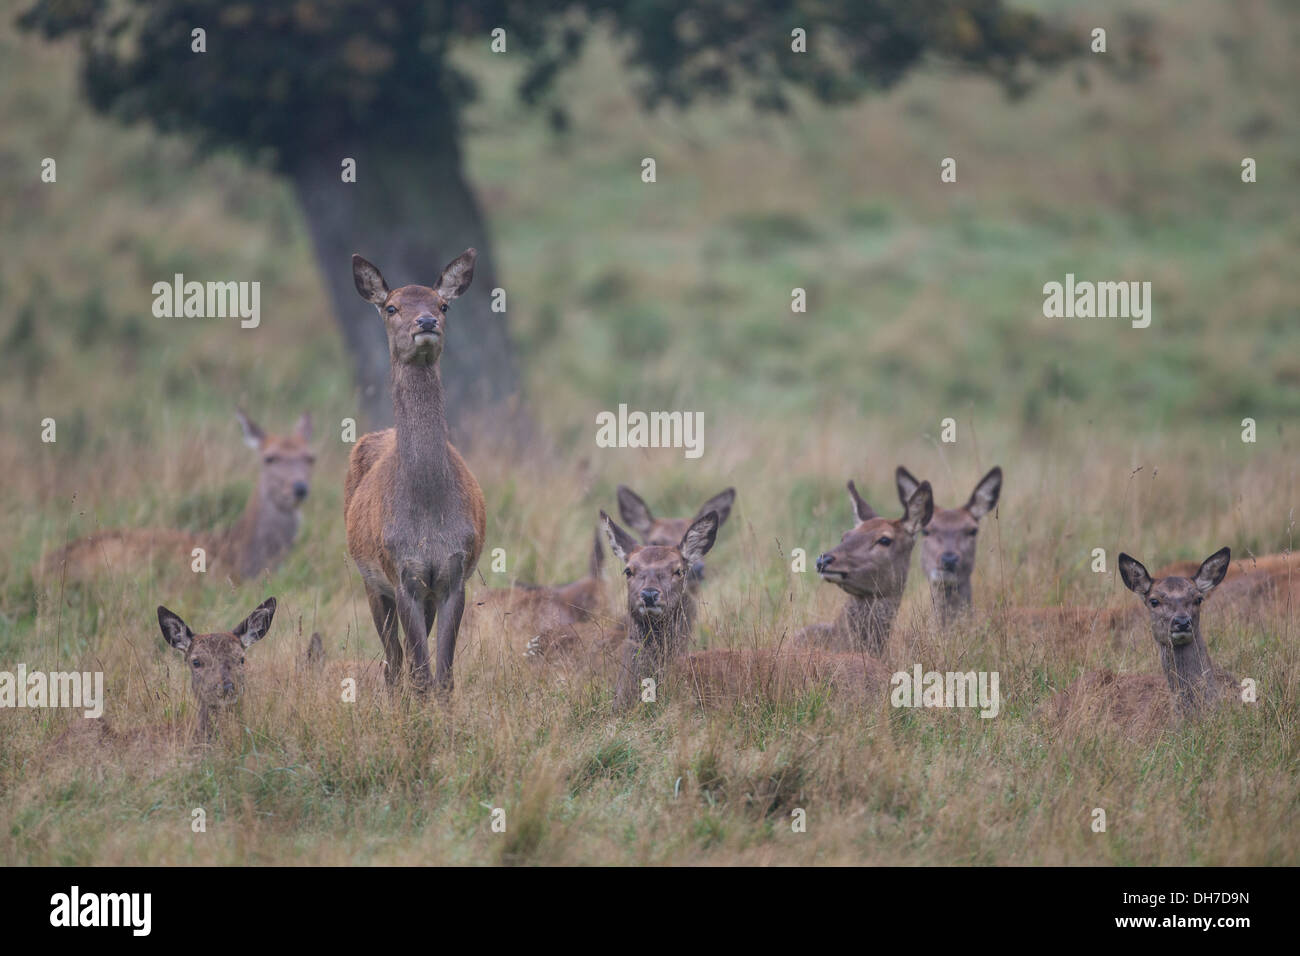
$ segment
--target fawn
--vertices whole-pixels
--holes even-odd
[[[682,540],[687,529],[697,520],[710,512],[717,513],[719,528],[727,520],[734,502],[736,492],[734,488],[727,488],[704,503],[693,518],[655,519],[645,501],[627,486],[618,485],[617,494],[620,515],[626,524],[640,537],[643,544],[664,547],[674,547]],[[696,594],[706,570],[702,561],[697,561],[690,568],[688,580],[690,586]]]
[[[1145,566],[1125,553],[1119,556],[1118,564],[1122,581],[1147,607],[1152,634],[1159,651],[1164,678],[1146,674],[1117,674],[1107,671],[1089,673],[1052,699],[1047,712],[1061,718],[1072,712],[1104,716],[1125,724],[1140,725],[1165,721],[1174,713],[1185,717],[1194,716],[1222,700],[1238,697],[1238,680],[1211,664],[1200,624],[1201,606],[1224,578],[1230,561],[1230,550],[1224,547],[1203,561],[1190,578],[1176,575],[1152,579]],[[1098,707],[1099,713],[1087,710]]]
[[[310,416],[303,412],[294,431],[285,437],[267,434],[240,409],[235,409],[247,445],[260,454],[260,477],[240,519],[223,533],[195,534],[177,530],[118,530],[98,533],[74,542],[48,556],[43,567],[46,574],[65,572],[70,579],[88,578],[100,569],[163,559],[174,560],[178,566],[190,567],[193,548],[200,547],[207,551],[208,566],[236,580],[246,580],[277,566],[294,543],[300,524],[300,507],[308,494],[315,457],[308,446],[312,432]]]
[[[600,612],[603,606],[601,576],[604,554],[597,531],[589,559],[587,576],[565,585],[555,586],[517,585],[506,588],[490,588],[477,593],[468,610],[467,624],[472,618],[476,627],[492,626],[510,632],[522,629],[532,636],[547,629],[585,622]]]
[[[449,439],[439,370],[448,306],[471,286],[477,253],[471,247],[446,266],[434,288],[410,284],[390,291],[378,268],[358,255],[353,255],[353,279],[360,296],[374,305],[385,326],[390,350],[395,427],[365,435],[352,450],[345,485],[345,519],[348,549],[363,578],[372,617],[387,658],[386,678],[394,684],[402,674],[403,652],[397,625],[404,631],[412,683],[419,692],[434,687],[445,697],[453,688],[452,664],[465,601],[465,588],[481,554],[486,528],[485,502],[479,484]],[[436,619],[437,629],[436,672],[430,675],[428,639]]]
[[[185,656],[191,672],[192,687],[199,704],[199,732],[201,737],[207,738],[214,729],[217,718],[231,709],[240,699],[245,687],[245,651],[267,634],[276,609],[276,598],[268,598],[232,630],[196,635],[178,615],[161,605],[157,610],[158,622],[166,642]]]
[[[1002,482],[1001,467],[993,467],[976,485],[967,503],[959,508],[948,509],[935,507],[930,521],[922,528],[921,569],[930,585],[932,601],[940,616],[941,623],[944,627],[971,608],[971,579],[976,557],[976,542],[980,519],[995,509],[999,498]],[[904,506],[921,483],[904,466],[896,469],[896,484],[900,499]]]
[[[816,567],[821,578],[841,588],[849,596],[844,609],[836,621],[811,625],[794,634],[796,646],[813,646],[831,650],[863,650],[872,655],[880,655],[885,647],[901,602],[916,536],[930,522],[933,512],[932,490],[929,482],[921,482],[906,500],[903,517],[893,520],[879,517],[861,497],[851,479],[847,486],[857,523],[853,529],[845,533],[839,545],[818,557]]]

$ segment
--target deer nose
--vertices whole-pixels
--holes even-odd
[[[953,552],[944,552],[939,559],[943,570],[950,572],[955,571],[959,563],[959,555]]]
[[[640,595],[645,606],[651,607],[657,604],[660,596],[660,590],[653,588],[645,588],[640,591]]]
[[[292,490],[296,499],[301,500],[307,496],[309,489],[307,483],[302,481],[293,482]]]
[[[230,694],[235,691],[235,685],[233,681],[229,679],[225,679],[223,682],[222,689],[223,693]]]
[[[431,333],[437,331],[437,319],[431,315],[422,315],[417,318],[418,331],[421,333]]]
[[[817,558],[816,565],[818,572],[822,572],[833,563],[834,559],[832,555],[823,553]]]
[[[1178,632],[1190,631],[1192,626],[1192,621],[1190,616],[1186,614],[1179,614],[1172,619],[1172,630]]]

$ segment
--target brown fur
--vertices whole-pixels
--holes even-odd
[[[507,588],[490,588],[479,591],[467,610],[465,625],[481,632],[488,630],[506,635],[508,643],[515,646],[514,635],[521,634],[531,637],[545,631],[589,621],[604,610],[601,570],[604,556],[598,532],[594,540],[587,576],[565,585],[551,587],[537,586],[518,586]]]
[[[891,520],[879,517],[859,495],[851,480],[847,485],[857,523],[853,529],[845,533],[840,544],[818,557],[817,566],[820,577],[844,590],[848,596],[844,609],[834,621],[805,627],[794,635],[793,645],[835,651],[863,651],[877,656],[883,652],[902,598],[916,535],[930,521],[933,511],[932,491],[928,482],[920,483],[906,503],[903,518]]]
[[[239,520],[224,532],[194,533],[168,529],[128,529],[100,532],[74,542],[47,556],[40,574],[75,580],[86,580],[99,572],[154,563],[190,569],[193,548],[205,549],[208,573],[240,581],[276,567],[292,546],[298,531],[301,504],[307,495],[315,457],[308,446],[311,436],[311,418],[304,412],[294,432],[284,437],[268,434],[237,410],[246,443],[260,454],[260,477]]]
[[[689,527],[700,518],[711,512],[717,514],[719,530],[726,521],[734,504],[736,493],[734,488],[728,488],[706,501],[692,518],[655,518],[646,502],[630,488],[619,484],[617,491],[620,515],[624,521],[639,537],[642,544],[663,547],[675,547],[682,539]],[[688,582],[693,592],[697,594],[705,575],[705,567],[703,561],[698,561],[691,567]]]
[[[345,483],[345,515],[348,549],[364,580],[373,621],[385,650],[389,682],[399,680],[407,656],[414,687],[449,694],[453,686],[452,664],[465,602],[465,587],[477,564],[486,534],[486,507],[479,485],[456,449],[449,442],[438,363],[441,356],[448,308],[471,284],[476,252],[470,248],[446,267],[435,288],[409,285],[390,291],[378,269],[359,256],[353,256],[354,283],[362,297],[374,304],[385,326],[389,342],[396,427],[364,436],[353,450]],[[436,621],[437,631],[436,673],[430,674],[428,639]],[[398,635],[399,625],[405,636],[405,653]]]

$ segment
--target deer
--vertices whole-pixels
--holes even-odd
[[[531,640],[527,654],[534,660],[587,672],[616,673],[614,711],[624,712],[636,702],[643,679],[652,678],[661,683],[667,673],[689,688],[699,704],[709,707],[756,692],[772,698],[822,685],[835,692],[861,698],[888,681],[889,674],[884,664],[861,653],[828,654],[817,650],[716,649],[687,653],[693,632],[696,599],[689,571],[710,551],[716,536],[716,514],[711,512],[691,522],[676,545],[641,545],[602,511],[600,516],[612,550],[625,564],[627,615],[620,626],[598,621],[547,630]]]
[[[386,670],[385,661],[373,659],[339,659],[327,657],[322,636],[319,632],[313,632],[309,639],[307,650],[296,666],[298,676],[314,679],[328,678],[327,685],[333,688],[340,688],[342,680],[352,678],[359,687],[364,685],[377,687],[386,682],[381,679]]]
[[[309,446],[312,435],[311,416],[304,411],[292,432],[282,436],[267,433],[237,407],[236,416],[242,428],[245,443],[259,455],[260,476],[240,518],[225,531],[195,534],[173,529],[126,529],[101,532],[73,542],[50,555],[43,564],[44,575],[60,574],[74,580],[88,579],[101,570],[165,559],[190,566],[193,548],[204,548],[209,569],[222,572],[236,582],[249,579],[277,567],[294,544],[301,522],[301,507],[309,493],[315,457]]]
[[[486,504],[477,480],[449,439],[439,367],[449,308],[471,285],[477,252],[471,247],[447,265],[434,286],[408,285],[390,290],[378,268],[357,254],[352,257],[354,284],[361,297],[376,307],[389,343],[395,427],[366,434],[351,452],[345,484],[345,519],[348,550],[363,579],[370,611],[387,659],[386,678],[393,687],[403,674],[404,655],[398,625],[405,634],[405,654],[412,686],[421,694],[433,689],[445,700],[453,691],[453,659],[466,597],[466,586],[481,553],[486,532]],[[437,623],[436,667],[431,675],[428,640]]]
[[[1239,684],[1235,677],[1212,664],[1201,628],[1201,606],[1225,577],[1231,556],[1226,546],[1205,559],[1190,577],[1172,575],[1154,579],[1140,562],[1123,552],[1117,561],[1122,582],[1146,606],[1151,632],[1159,652],[1163,676],[1144,674],[1116,674],[1108,670],[1087,674],[1050,700],[1043,713],[1059,720],[1076,713],[1087,719],[1099,717],[1126,725],[1143,727],[1167,722],[1171,717],[1195,718],[1223,701],[1239,697]]]
[[[191,677],[191,687],[199,709],[196,743],[206,745],[212,741],[225,717],[234,712],[245,691],[245,651],[267,635],[277,606],[276,598],[268,597],[232,630],[196,634],[179,615],[164,606],[157,606],[157,620],[165,643],[183,655]],[[87,724],[78,724],[54,740],[54,751],[61,754],[72,743],[88,740],[95,746],[141,746],[152,750],[173,736],[173,728],[162,724],[122,730],[104,717]]]
[[[645,501],[626,485],[620,485],[616,488],[620,517],[640,537],[642,544],[660,547],[672,547],[681,541],[687,529],[697,520],[712,511],[718,515],[718,528],[728,519],[736,495],[735,488],[728,488],[709,499],[698,510],[693,518],[678,518],[656,519]],[[705,570],[702,560],[690,569],[689,584],[696,595],[704,578]]]
[[[468,609],[467,624],[471,617],[478,628],[491,625],[513,632],[521,630],[533,635],[548,629],[583,623],[599,614],[603,608],[601,577],[604,555],[600,540],[601,532],[597,531],[589,558],[587,576],[565,585],[553,586],[524,585],[518,584],[512,587],[486,589],[478,593]]]
[[[969,612],[972,605],[971,580],[976,558],[976,543],[980,520],[997,506],[1002,483],[1002,469],[995,466],[977,483],[966,504],[960,507],[948,509],[935,506],[931,519],[921,530],[921,569],[930,586],[932,601],[940,617],[941,626],[946,627],[960,616]],[[921,484],[904,466],[898,466],[895,475],[899,497],[905,508],[910,497]]]
[[[876,657],[883,653],[902,599],[916,537],[933,517],[932,489],[928,481],[921,482],[906,500],[902,517],[892,520],[881,517],[862,499],[851,479],[847,486],[857,524],[842,536],[841,544],[817,557],[816,568],[821,579],[837,586],[849,596],[843,610],[835,621],[810,625],[797,632],[793,639],[795,646],[816,647],[826,650],[861,650]]]

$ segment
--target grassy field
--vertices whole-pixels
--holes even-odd
[[[347,452],[335,424],[354,412],[351,382],[302,222],[287,185],[248,163],[94,117],[76,95],[74,48],[34,43],[0,20],[0,163],[6,186],[0,212],[0,471],[0,668],[104,670],[113,724],[193,726],[185,662],[161,643],[153,608],[165,603],[201,631],[229,628],[272,593],[281,603],[270,636],[249,652],[250,686],[238,725],[205,751],[54,745],[68,712],[0,710],[0,861],[7,863],[861,863],[1294,864],[1300,861],[1300,619],[1291,607],[1205,608],[1204,625],[1215,662],[1260,684],[1260,703],[1142,737],[1100,726],[1053,733],[1030,716],[1041,701],[1091,667],[1156,673],[1157,651],[1146,634],[1114,645],[1005,627],[991,608],[1136,602],[1113,573],[1121,549],[1154,567],[1230,545],[1237,556],[1292,548],[1300,482],[1299,136],[1293,119],[1300,20],[1280,2],[1132,4],[1152,16],[1161,65],[1139,84],[1121,84],[1085,62],[1013,105],[986,82],[930,73],[852,109],[763,118],[731,104],[648,116],[633,108],[629,82],[600,43],[560,82],[574,125],[561,136],[511,98],[512,74],[466,52],[484,93],[469,115],[468,169],[491,219],[529,398],[547,445],[524,461],[485,449],[468,457],[489,501],[488,549],[506,548],[508,573],[480,565],[483,585],[580,576],[598,507],[613,511],[615,485],[628,482],[663,515],[685,514],[729,484],[739,495],[712,556],[697,644],[761,648],[839,608],[839,591],[789,567],[792,548],[818,554],[851,525],[846,478],[882,513],[896,515],[895,464],[933,481],[940,505],[957,506],[993,463],[1007,473],[999,513],[983,521],[974,593],[980,621],[960,638],[938,640],[916,567],[888,658],[897,669],[998,670],[1006,700],[999,718],[857,705],[817,694],[702,713],[670,686],[660,707],[613,718],[608,686],[558,683],[492,634],[466,639],[458,654],[456,699],[448,709],[365,694],[353,705],[299,675],[308,635],[320,631],[333,658],[378,655],[359,578],[345,556],[341,498]],[[316,415],[319,458],[298,544],[278,571],[238,587],[196,581],[187,568],[110,575],[66,594],[31,571],[46,550],[100,527],[209,527],[234,520],[257,472],[231,413],[239,401],[270,430],[287,430],[302,409]],[[151,317],[150,283],[173,272],[261,278],[264,319],[258,332]],[[595,414],[618,406],[704,411],[706,454],[596,448]],[[1152,281],[1154,322],[1043,319],[1042,287],[1065,276]],[[38,182],[42,157],[58,158],[58,185]],[[939,183],[939,162],[957,158],[958,183]],[[621,604],[621,576],[606,567],[611,608]],[[793,287],[808,289],[808,313],[790,314]],[[643,156],[657,158],[658,183],[640,183]],[[1259,182],[1239,181],[1243,156],[1258,161]],[[1106,548],[1110,574],[1090,572],[1095,547]],[[58,442],[39,441],[44,417],[58,421]],[[957,443],[939,441],[942,419],[957,420]],[[808,811],[807,833],[790,832],[792,809]],[[1258,422],[1258,442],[1240,441],[1244,417]],[[1095,807],[1107,810],[1107,833],[1089,829]],[[507,832],[491,831],[491,809],[506,810]],[[191,833],[191,811],[202,807],[208,831]]]

